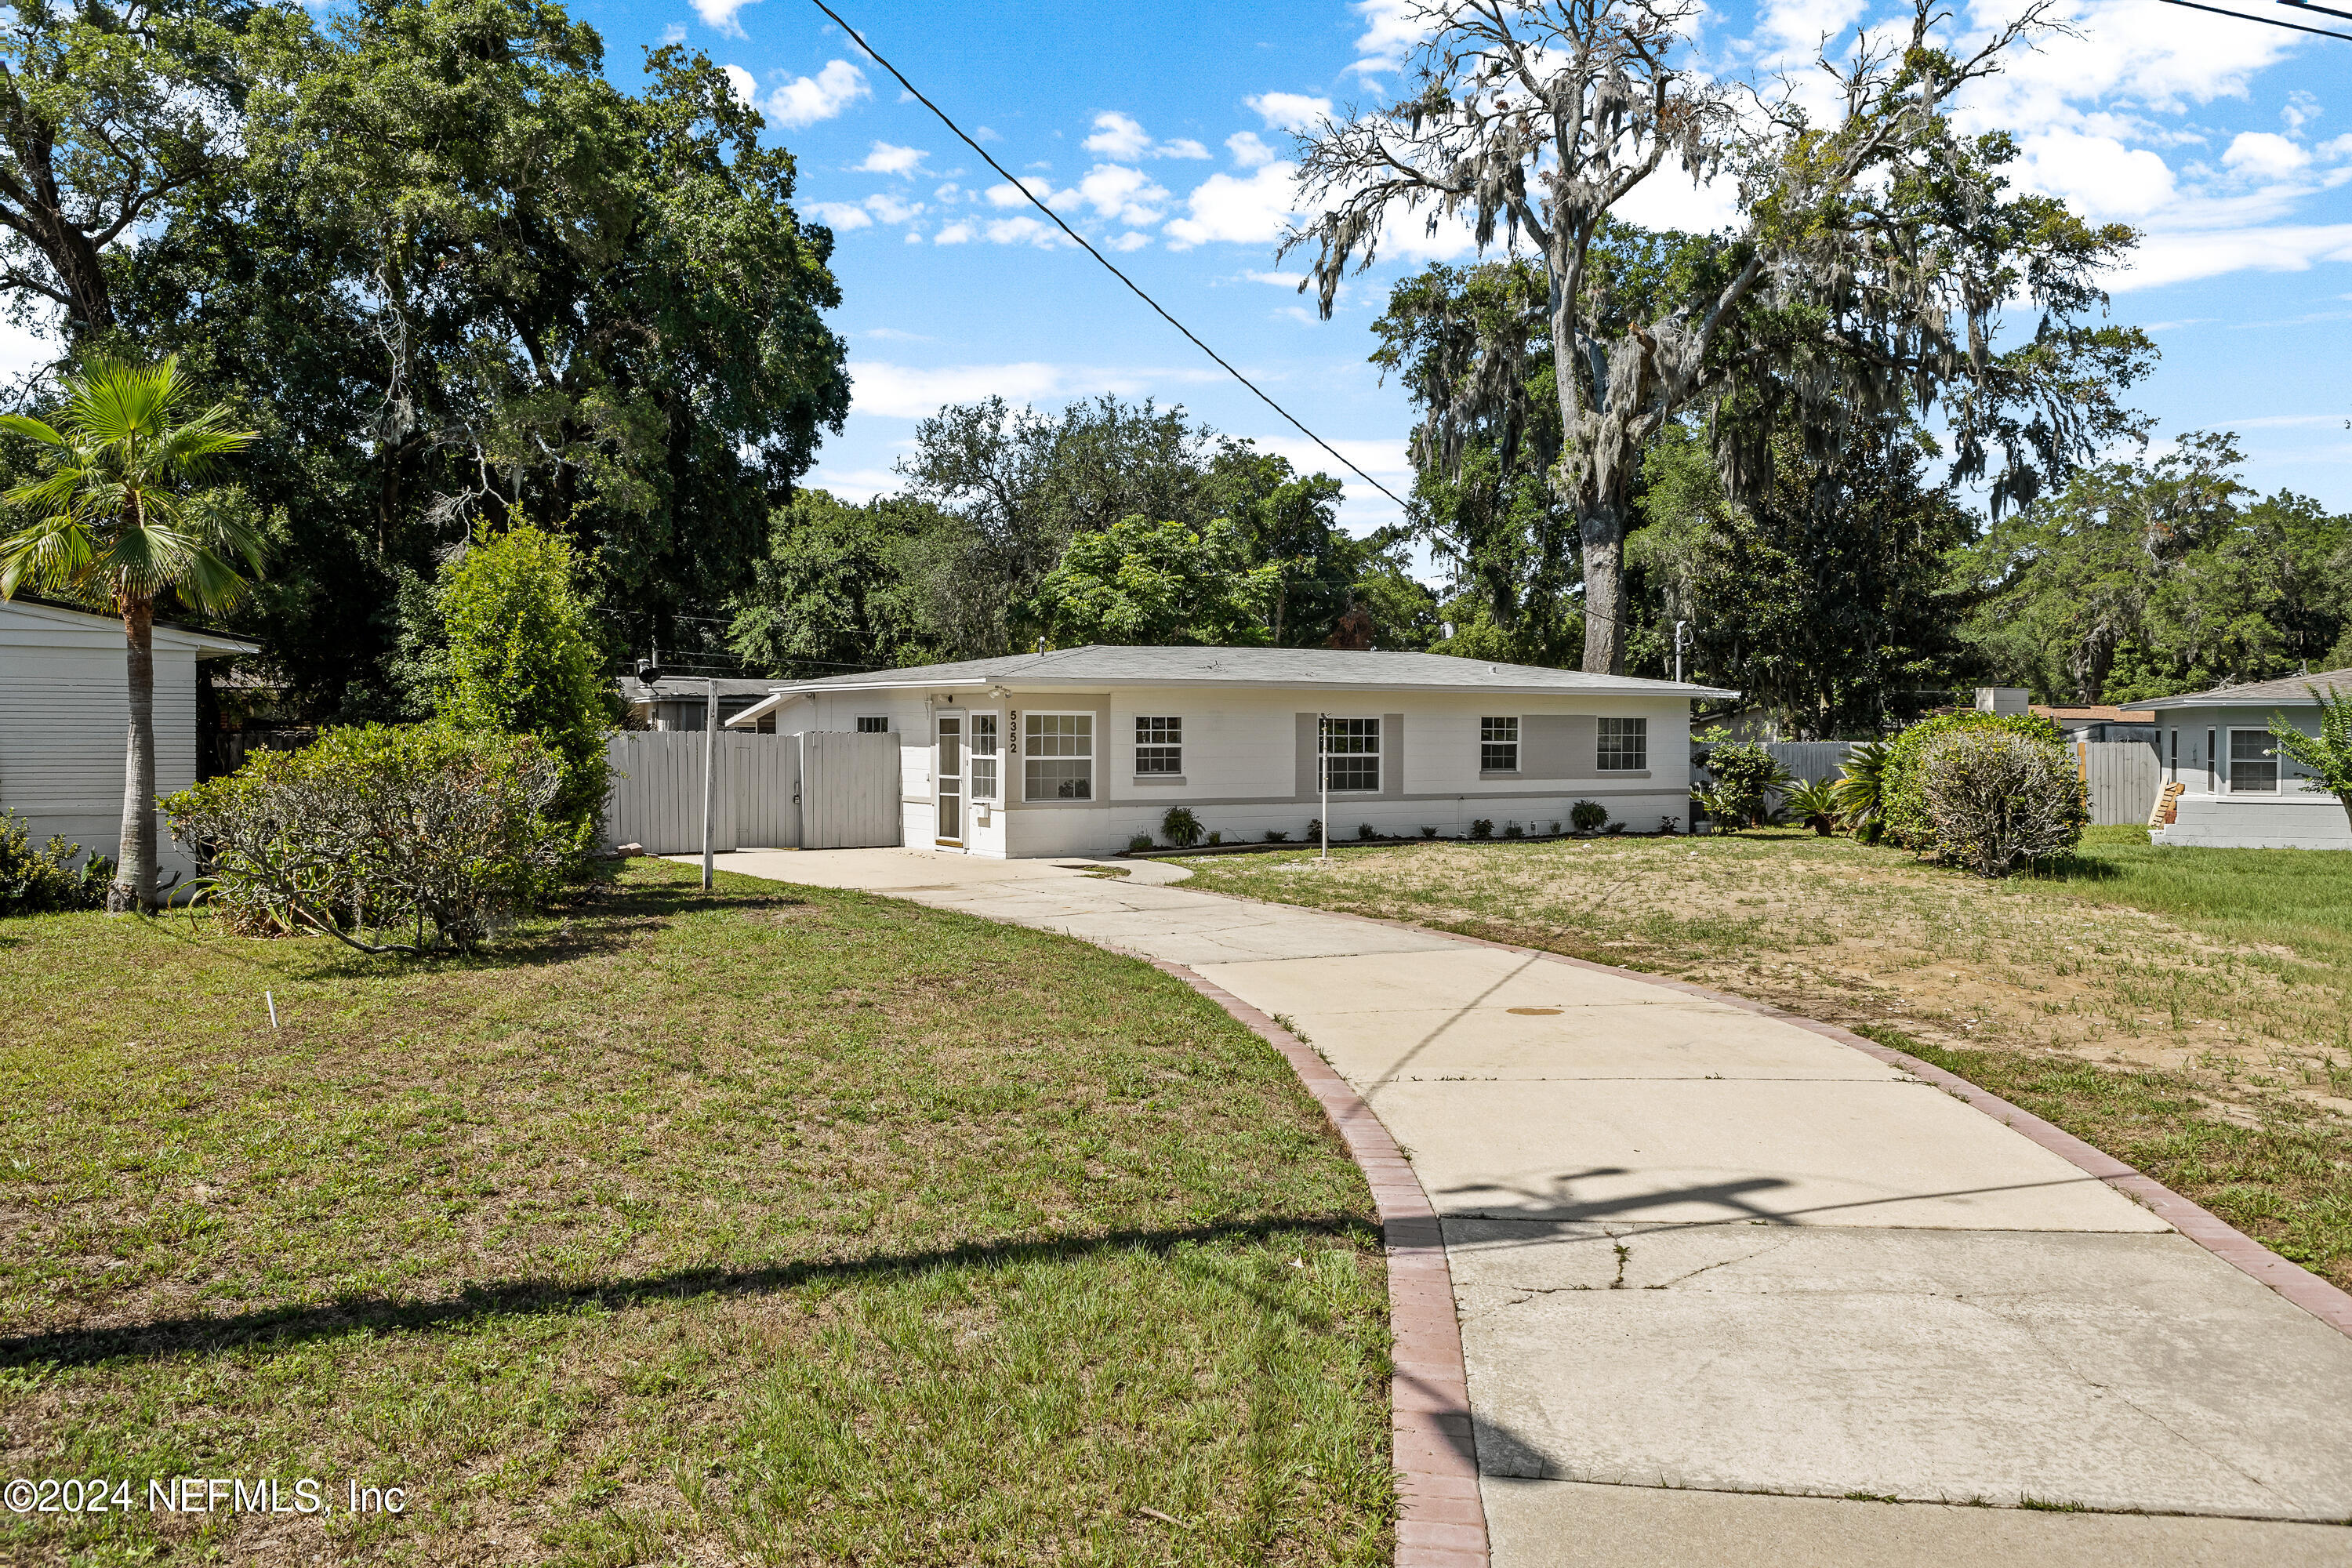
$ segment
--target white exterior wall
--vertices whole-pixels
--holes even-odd
[[[125,640],[120,624],[104,617],[31,605],[0,603],[0,805],[23,819],[36,844],[59,834],[89,852],[115,857],[121,837],[129,721]],[[166,795],[194,784],[196,769],[195,666],[203,640],[161,627],[155,630],[153,714],[157,793]],[[192,876],[194,868],[158,822],[159,865],[163,872]]]
[[[2184,784],[2173,824],[2152,833],[2153,842],[2169,846],[2352,849],[2352,821],[2336,797],[2322,789],[2290,757],[2279,757],[2280,788],[2272,792],[2240,792],[2230,789],[2229,761],[2231,730],[2266,731],[2273,712],[2283,713],[2305,733],[2317,734],[2318,709],[2306,703],[2269,709],[2189,708],[2157,711],[2158,748],[2163,780]]]
[[[1497,697],[1475,693],[1351,692],[1189,687],[1083,692],[1015,689],[1003,700],[968,690],[884,694],[818,694],[779,713],[779,731],[853,729],[859,715],[887,714],[902,741],[905,840],[911,847],[935,844],[934,715],[949,710],[997,712],[1001,723],[1003,804],[970,804],[963,852],[994,858],[1108,854],[1145,833],[1160,839],[1160,819],[1170,805],[1184,805],[1228,842],[1257,842],[1272,828],[1300,841],[1321,805],[1298,788],[1297,716],[1301,712],[1402,720],[1402,737],[1383,723],[1382,793],[1333,795],[1330,809],[1335,837],[1352,838],[1361,823],[1395,836],[1415,837],[1423,826],[1459,836],[1479,816],[1545,832],[1580,800],[1598,800],[1632,830],[1652,831],[1664,820],[1687,827],[1688,702],[1631,697]],[[1639,716],[1648,719],[1649,770],[1576,778],[1480,777],[1480,719],[1506,715]],[[1016,714],[1070,711],[1096,714],[1095,799],[1086,803],[1024,802]],[[1143,715],[1183,720],[1182,782],[1138,778],[1133,769],[1134,722]]]

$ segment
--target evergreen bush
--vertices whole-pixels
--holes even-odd
[[[1161,835],[1171,846],[1181,848],[1189,848],[1199,843],[1203,831],[1196,815],[1188,807],[1179,805],[1169,808],[1162,817]],[[1150,847],[1150,840],[1146,835],[1145,847]]]
[[[0,812],[0,916],[61,912],[104,908],[116,864],[110,858],[94,853],[78,868],[71,863],[80,852],[79,846],[54,835],[42,846],[32,845],[26,826],[11,812]]]
[[[1581,800],[1572,804],[1570,820],[1573,829],[1580,833],[1591,833],[1598,830],[1607,824],[1610,816],[1606,806],[1596,801]]]
[[[1987,878],[2001,877],[2023,866],[2072,851],[2079,842],[2089,816],[2084,786],[2072,763],[2057,746],[2011,731],[1979,725],[1948,731],[1924,747],[1919,763],[1923,798],[1941,858]]]
[[[1981,730],[2012,734],[2048,747],[2053,755],[2063,757],[2063,736],[2052,720],[2029,714],[1994,714],[1973,710],[1929,718],[1905,729],[1889,743],[1883,760],[1878,763],[1877,817],[1887,837],[1920,855],[1935,853],[1938,847],[1937,831],[1927,804],[1922,766],[1925,753],[1934,743],[1949,735]]]

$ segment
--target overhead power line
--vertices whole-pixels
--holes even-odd
[[[942,110],[921,92],[862,35],[823,0],[811,2],[849,35],[869,57],[891,74],[907,92],[932,112],[952,132],[1060,229],[1159,315],[1298,431],[1369,485],[1402,508],[1404,501],[1314,432],[1199,338],[1052,210],[1029,186],[1007,171]]]
[[[2352,41],[2352,34],[2318,27],[2268,16],[2231,10],[2217,5],[2202,4],[2196,0],[2164,0],[2165,3],[2211,14],[2276,26],[2308,34]],[[2341,13],[2308,4],[2306,0],[2279,0],[2280,4],[2328,15],[2352,16],[2352,13]]]

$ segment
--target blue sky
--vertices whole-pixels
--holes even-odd
[[[1043,182],[1055,205],[1199,333],[1392,489],[1405,490],[1406,401],[1365,362],[1386,286],[1432,256],[1466,257],[1463,238],[1407,239],[1347,292],[1333,321],[1317,321],[1275,254],[1289,196],[1288,129],[1322,107],[1371,101],[1394,89],[1411,34],[1405,0],[1125,5],[1050,0],[841,0],[841,12],[1018,175]],[[2024,178],[2101,220],[2131,222],[2149,232],[2131,268],[2113,279],[2116,318],[2149,328],[2165,353],[2160,370],[2135,394],[2165,434],[2215,426],[2240,430],[2258,487],[2291,487],[2347,510],[2352,504],[2352,46],[2140,0],[2063,0],[2080,36],[2051,41],[1961,106],[1969,128],[2006,125],[2023,140]],[[1181,403],[1222,430],[1255,437],[1311,468],[1328,463],[1041,220],[805,0],[587,0],[571,8],[603,31],[614,79],[634,86],[645,47],[677,37],[727,66],[799,161],[803,208],[832,222],[856,398],[845,432],[826,441],[812,481],[851,498],[889,488],[917,418],[941,404],[992,394],[1047,405],[1104,390]],[[1804,62],[1820,34],[1897,15],[1865,0],[1789,0],[1711,9],[1698,32],[1704,58],[1724,74]],[[1626,210],[1635,219],[1702,227],[1728,216],[1721,196],[1661,178]],[[1349,477],[1347,519],[1358,530],[1394,516],[1396,509]],[[1966,13],[1987,23],[2018,0]]]

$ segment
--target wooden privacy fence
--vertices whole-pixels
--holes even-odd
[[[822,732],[782,736],[723,731],[718,737],[718,766],[712,826],[712,848],[720,854],[746,848],[842,847],[895,845],[899,841],[898,752],[895,736]],[[653,855],[698,853],[701,847],[706,735],[698,731],[622,731],[609,738],[606,755],[615,773],[604,809],[604,841],[608,847],[635,842]]]
[[[2160,760],[2155,745],[2146,741],[2074,742],[2079,773],[2086,785],[2094,826],[2138,826],[2147,823],[2162,783]]]

